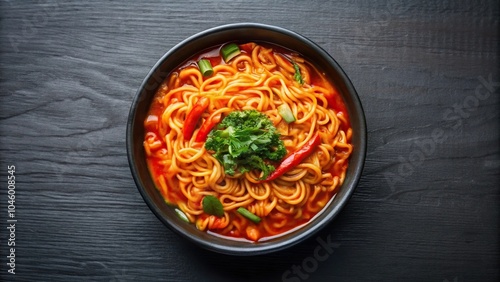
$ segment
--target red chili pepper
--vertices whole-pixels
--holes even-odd
[[[314,136],[300,149],[296,151],[284,159],[280,164],[264,181],[269,181],[274,180],[281,176],[295,167],[299,164],[315,150],[321,143],[321,139],[317,131]]]
[[[208,107],[210,102],[208,98],[206,97],[201,97],[194,106],[192,110],[187,115],[184,123],[183,132],[184,137],[186,140],[190,140],[192,136],[197,124],[203,113]]]
[[[245,51],[246,53],[251,54],[253,49],[255,48],[256,44],[252,42],[248,43],[247,43],[239,45],[240,49]]]
[[[213,115],[208,118],[207,119],[202,125],[199,130],[196,137],[195,138],[195,142],[205,142],[210,131],[220,122],[221,118],[221,114],[216,114],[218,115]]]

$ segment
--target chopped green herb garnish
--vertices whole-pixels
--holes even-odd
[[[277,130],[267,116],[255,110],[233,111],[219,123],[217,127],[209,133],[205,146],[206,150],[215,151],[214,156],[223,166],[226,174],[233,175],[237,172],[244,173],[256,169],[263,171],[262,179],[265,179],[275,168],[270,162],[276,162],[281,160],[286,154],[286,149]]]

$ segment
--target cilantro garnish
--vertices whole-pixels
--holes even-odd
[[[270,163],[280,161],[286,154],[286,149],[277,130],[267,116],[255,110],[233,111],[219,123],[217,127],[209,133],[205,146],[206,150],[215,151],[214,156],[223,166],[227,175],[234,175],[237,171],[244,173],[256,169],[263,171],[262,179],[264,179],[276,168]]]

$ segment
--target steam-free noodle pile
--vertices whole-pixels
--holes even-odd
[[[241,53],[226,63],[219,53],[221,45],[197,55],[169,75],[160,87],[152,103],[145,125],[144,147],[150,172],[160,192],[167,202],[177,207],[187,219],[199,229],[234,238],[240,238],[256,241],[279,234],[305,223],[324,208],[344,181],[349,157],[353,149],[350,143],[352,134],[346,109],[336,89],[314,65],[289,50],[270,44],[245,43],[238,45]],[[257,169],[244,173],[237,172],[232,176],[225,173],[223,164],[213,156],[214,152],[206,149],[203,142],[195,142],[201,127],[211,119],[221,120],[232,112],[252,109],[262,113],[271,120],[286,148],[286,157],[300,150],[311,141],[315,134],[319,134],[320,143],[299,163],[274,180],[268,181],[261,179],[263,173]],[[185,139],[184,129],[187,117],[203,96],[209,103],[195,124],[194,131],[189,139]],[[222,216],[211,215],[204,211],[202,198],[210,194],[220,201],[224,211]],[[202,58],[207,59],[213,67],[213,74],[204,77],[196,62]],[[288,124],[277,110],[281,104],[287,104],[296,120]],[[236,211],[241,206],[262,219],[258,224]],[[276,167],[280,166],[279,162],[269,162]]]

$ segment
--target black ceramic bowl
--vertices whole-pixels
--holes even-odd
[[[336,61],[326,52],[310,40],[294,32],[278,27],[252,23],[239,23],[216,27],[199,33],[181,42],[166,53],[155,65],[145,78],[137,93],[130,110],[126,134],[128,157],[131,171],[139,191],[147,204],[156,216],[167,226],[182,236],[204,248],[221,253],[236,255],[256,255],[280,250],[294,245],[306,239],[332,221],[345,205],[354,191],[361,174],[365,159],[366,145],[366,129],[364,113],[357,94],[351,82]],[[282,46],[300,53],[308,60],[313,62],[326,73],[337,87],[343,97],[349,113],[352,127],[354,132],[352,141],[354,149],[350,159],[347,175],[343,184],[333,201],[315,218],[302,227],[284,235],[268,241],[256,243],[243,242],[216,237],[205,232],[197,230],[194,224],[188,224],[179,219],[175,213],[173,208],[167,205],[155,187],[147,167],[145,153],[143,147],[144,128],[143,123],[153,97],[158,87],[170,72],[194,55],[207,48],[224,43],[229,41],[243,41],[266,42]]]

